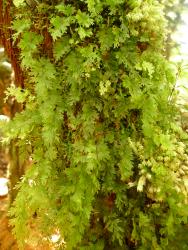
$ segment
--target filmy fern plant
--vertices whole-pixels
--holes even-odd
[[[168,241],[175,236],[176,230],[181,223],[186,223],[188,212],[188,159],[186,145],[187,137],[176,123],[177,112],[174,100],[174,86],[176,79],[176,69],[163,57],[166,34],[166,21],[164,17],[162,4],[155,0],[112,0],[46,1],[34,1],[14,0],[12,4],[14,39],[19,45],[21,53],[21,64],[26,76],[25,89],[10,88],[7,93],[16,97],[19,102],[23,103],[24,110],[13,119],[6,128],[6,141],[16,139],[24,158],[30,158],[30,163],[26,172],[18,186],[19,192],[10,213],[15,234],[21,246],[30,239],[46,239],[58,232],[60,237],[58,249],[100,250],[104,249],[117,250],[133,249],[146,250],[168,249]]]

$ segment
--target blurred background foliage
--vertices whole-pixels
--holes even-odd
[[[188,1],[184,0],[161,0],[161,1],[164,5],[164,9],[168,23],[168,29],[169,31],[167,39],[166,48],[166,55],[168,59],[169,59],[173,52],[174,48],[179,48],[180,44],[178,44],[178,42],[174,40],[173,36],[176,31],[177,33],[178,28],[184,21],[182,17],[182,13],[187,9],[188,5]]]
[[[175,63],[178,68],[178,74],[176,86],[176,90],[178,91],[178,96],[177,105],[180,107],[181,113],[180,121],[183,128],[186,130],[188,129],[188,87],[187,89],[188,83],[188,50],[187,52],[188,46],[188,33],[185,31],[188,31],[188,1],[184,0],[161,0],[165,5],[165,10],[166,16],[168,20],[168,29],[169,31],[167,39],[166,50],[166,57],[171,61]],[[179,229],[178,233],[175,236],[173,241],[171,241],[169,246],[171,250],[188,250],[188,225],[182,225]]]

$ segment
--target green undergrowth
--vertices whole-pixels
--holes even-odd
[[[188,207],[187,199],[188,175],[187,136],[178,124],[178,110],[175,104],[175,93],[174,88],[178,72],[175,67],[165,59],[164,54],[167,22],[164,17],[163,4],[153,0],[136,0],[34,1],[30,6],[23,0],[15,0],[11,8],[14,15],[13,28],[14,32],[13,39],[17,42],[21,52],[21,64],[25,74],[25,89],[9,87],[7,94],[13,96],[25,107],[5,128],[6,137],[3,141],[8,142],[13,139],[19,145],[22,159],[29,159],[30,163],[21,181],[18,185],[19,192],[10,212],[15,233],[21,248],[28,240],[39,242],[42,238],[49,239],[54,232],[61,235],[56,249],[103,250],[123,250],[127,249],[150,250],[169,249],[169,241],[175,238],[180,225],[187,223]]]

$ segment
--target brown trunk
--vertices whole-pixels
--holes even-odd
[[[7,55],[13,68],[15,76],[15,85],[18,86],[24,87],[24,75],[22,69],[21,71],[19,56],[19,50],[16,43],[13,43],[13,38],[12,40],[13,34],[13,32],[11,28],[12,21],[11,16],[11,12],[12,0],[7,0],[6,2],[6,6],[4,6],[3,0],[0,0],[0,41],[3,46],[5,49]]]
[[[13,4],[12,5],[12,0],[8,0],[6,1],[0,0],[0,43],[3,46],[13,68],[15,81],[14,79],[15,86],[24,88],[24,74],[20,66],[19,54],[20,54],[19,48],[18,48],[16,43],[13,43],[13,32],[11,28],[12,21],[11,14],[13,10],[12,8]],[[9,150],[9,156],[10,160],[9,165],[9,182],[10,194],[9,192],[10,198],[10,204],[13,202],[17,194],[17,189],[16,191],[15,186],[20,179],[24,172],[23,165],[20,161],[19,156],[19,147],[14,144],[14,140],[10,143]],[[20,112],[22,110],[22,106],[20,105],[16,102],[15,101],[11,107],[9,116],[13,118],[16,112]]]
[[[17,193],[17,189],[15,189],[16,184],[19,182],[21,176],[22,177],[23,175],[25,170],[25,166],[24,162],[21,161],[19,155],[19,147],[15,145],[14,141],[13,140],[10,144],[9,153],[10,158],[9,167],[9,198],[10,206],[16,197]]]

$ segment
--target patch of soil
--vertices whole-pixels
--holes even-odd
[[[14,238],[11,232],[11,227],[9,225],[8,218],[5,216],[3,216],[0,220],[0,250],[19,250],[18,246],[15,239]],[[47,245],[37,246],[34,247],[30,246],[27,245],[24,249],[25,250],[53,250],[54,248]]]
[[[9,220],[7,215],[9,199],[8,195],[4,196],[0,196],[0,250],[19,250],[17,243],[11,231],[11,228],[9,224]],[[38,246],[34,246],[30,244],[23,249],[26,250],[52,250],[57,249],[52,246],[47,245],[49,244],[45,244]],[[0,177],[6,177],[7,164],[6,161],[1,160],[3,159],[1,148],[0,149]]]
[[[18,248],[15,240],[12,234],[11,233],[11,229],[8,223],[8,218],[5,216],[3,216],[0,221],[0,250],[18,250]]]
[[[17,243],[11,231],[11,226],[10,228],[9,221],[7,216],[8,202],[8,197],[6,196],[2,197],[0,197],[0,250],[19,250]],[[24,249],[25,250],[52,250],[55,248],[48,245],[44,245],[36,246],[27,245]]]

